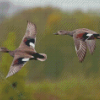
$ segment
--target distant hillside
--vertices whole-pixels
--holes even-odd
[[[0,16],[3,15],[7,17],[7,16],[11,16],[12,14],[16,14],[15,13],[20,11],[26,7],[15,5],[9,1],[1,1],[0,4]]]
[[[7,1],[0,1],[0,25],[2,22],[3,21],[7,18],[11,16],[13,16],[17,13],[23,10],[24,8],[25,10],[25,7],[13,5],[11,2]]]
[[[26,28],[27,24],[27,20],[34,22],[37,26],[39,32],[43,32],[45,30],[45,26],[47,21],[48,16],[52,13],[56,11],[52,8],[46,7],[48,8],[37,8],[26,10],[16,14],[16,15],[3,21],[1,25],[0,26],[0,31],[1,29],[0,35],[3,36],[1,37],[1,40],[5,40],[5,39],[7,35],[9,32],[15,32],[16,35],[17,33],[18,38],[22,38],[22,37],[25,33]],[[2,37],[5,37],[5,38],[3,38]],[[57,11],[59,11],[58,9]]]

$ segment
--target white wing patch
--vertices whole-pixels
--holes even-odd
[[[29,61],[29,58],[23,58],[22,61]]]
[[[34,58],[34,56],[31,57]]]
[[[92,36],[94,34],[88,34],[85,36]]]
[[[31,47],[32,46],[34,48],[35,48],[35,44],[31,42],[29,43]]]
[[[77,50],[76,45],[75,47],[76,52]]]

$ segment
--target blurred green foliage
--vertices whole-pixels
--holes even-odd
[[[2,54],[1,67],[0,66],[1,71],[0,75],[2,76],[0,78],[2,78],[2,83],[0,84],[1,86],[1,95],[0,99],[1,98],[0,100],[27,100],[27,93],[26,95],[27,91],[25,94],[25,82],[24,78],[26,74],[26,70],[24,69],[21,71],[20,71],[18,75],[16,74],[15,73],[14,77],[10,77],[6,79],[5,78],[5,77],[7,74],[9,70],[12,60],[10,56],[11,55],[6,54]],[[12,32],[8,34],[7,39],[3,44],[3,45],[11,50],[15,49],[15,43],[16,37],[15,33]]]
[[[100,70],[99,65],[100,55],[99,57],[100,51],[99,40],[96,40],[96,47],[97,47],[93,55],[91,55],[87,50],[87,54],[85,59],[83,63],[79,62],[75,51],[74,46],[73,38],[69,36],[56,36],[52,34],[56,32],[59,30],[68,30],[70,31],[79,28],[88,28],[99,33],[100,33],[100,18],[99,14],[95,14],[94,12],[83,12],[79,10],[74,11],[72,12],[68,12],[62,11],[56,8],[47,7],[45,8],[39,8],[29,9],[17,14],[13,17],[5,20],[0,26],[0,45],[3,46],[8,47],[8,49],[13,50],[17,47],[18,47],[25,33],[26,28],[27,24],[27,20],[29,20],[36,24],[37,28],[36,51],[39,53],[46,53],[48,58],[45,62],[35,61],[29,61],[19,72],[7,79],[8,82],[16,84],[17,81],[18,86],[14,91],[12,87],[10,87],[11,85],[5,81],[6,80],[1,79],[0,84],[0,88],[3,92],[0,92],[0,98],[6,95],[5,89],[9,92],[9,97],[11,97],[12,98],[8,100],[21,100],[17,97],[20,92],[22,94],[21,99],[22,100],[24,99],[23,97],[24,95],[26,100],[95,100],[93,99],[99,100],[100,98],[100,90],[98,87],[100,86],[99,81],[100,77]],[[6,76],[10,66],[12,59],[8,54],[2,54],[2,56],[0,52],[1,67],[0,65],[1,73],[5,76]],[[18,93],[14,92],[15,93],[12,97],[12,92],[17,90],[19,91]],[[16,98],[18,99],[13,99]],[[31,99],[26,99],[29,98]]]

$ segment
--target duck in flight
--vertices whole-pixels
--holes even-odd
[[[7,76],[6,77],[6,78],[11,76],[19,71],[26,63],[27,62],[30,60],[34,60],[45,61],[47,58],[46,54],[42,53],[38,53],[35,51],[36,37],[37,32],[36,25],[31,22],[28,22],[26,32],[22,40],[20,45],[16,50],[12,51],[8,50],[7,48],[3,47],[0,48],[0,51],[7,53],[8,53],[14,58],[12,63],[10,67],[10,69]]]
[[[69,35],[73,37],[74,41],[74,42],[76,53],[80,62],[82,62],[84,60],[86,53],[88,47],[90,54],[93,54],[95,47],[96,43],[95,39],[100,39],[100,34],[99,34],[96,32],[89,29],[83,28],[79,29],[78,29],[71,31],[69,31],[61,30],[56,33],[53,34],[58,35]]]

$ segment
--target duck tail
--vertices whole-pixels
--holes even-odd
[[[45,61],[47,59],[47,55],[43,53],[39,53],[38,58],[37,56],[37,60],[41,61]]]
[[[86,39],[88,40],[99,39],[100,39],[100,34],[93,34]]]
[[[94,34],[94,36],[96,39],[100,39],[100,34]]]
[[[34,53],[33,56],[34,57],[29,60],[35,59],[33,60],[45,61],[47,59],[47,55],[43,53]]]

